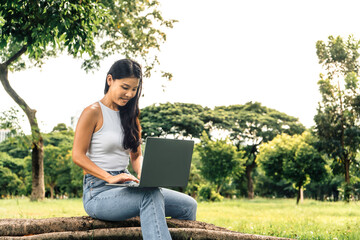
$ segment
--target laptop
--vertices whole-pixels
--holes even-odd
[[[116,186],[137,187],[186,187],[188,183],[193,150],[194,146],[194,140],[183,140],[149,137],[146,139],[140,183],[132,182],[109,184],[108,182],[106,185]]]

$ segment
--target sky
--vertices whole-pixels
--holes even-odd
[[[167,30],[167,41],[162,45],[159,57],[161,64],[158,68],[173,73],[173,79],[169,82],[154,73],[150,79],[144,79],[143,88],[144,97],[140,101],[140,108],[156,103],[175,102],[195,103],[210,107],[237,104],[244,104],[249,101],[258,102],[267,107],[272,108],[298,118],[307,128],[315,125],[313,120],[320,97],[317,84],[322,67],[318,62],[315,45],[318,40],[326,41],[330,35],[346,38],[351,34],[360,40],[360,1],[304,0],[300,1],[286,0],[255,0],[251,1],[235,0],[160,0],[162,13],[165,18],[178,20],[173,29]],[[48,132],[59,123],[64,123],[70,126],[71,116],[78,116],[85,107],[102,98],[106,74],[112,63],[123,57],[114,55],[103,61],[99,70],[90,74],[81,69],[81,60],[75,60],[68,56],[64,55],[47,61],[41,68],[34,68],[19,72],[9,73],[10,84],[27,103],[32,108],[36,110],[42,132]],[[16,105],[0,85],[0,113]],[[24,132],[29,132],[29,125],[26,118],[23,123]]]

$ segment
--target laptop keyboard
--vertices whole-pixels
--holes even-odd
[[[128,185],[130,187],[138,187],[139,185],[140,184],[132,181],[127,183],[126,181],[125,185]]]

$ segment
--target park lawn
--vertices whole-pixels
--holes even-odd
[[[354,202],[347,204],[343,202],[323,202],[311,200],[305,200],[303,204],[296,206],[294,199],[267,199],[259,198],[254,200],[241,199],[231,200],[226,200],[214,203],[202,202],[198,203],[198,211],[197,220],[221,226],[236,231],[246,233],[286,237],[297,239],[327,239],[331,240],[350,239],[360,239],[360,202]],[[31,202],[27,199],[2,199],[0,202],[0,218],[39,218],[81,216],[86,215],[83,208],[81,199],[53,200],[48,199],[38,202]]]

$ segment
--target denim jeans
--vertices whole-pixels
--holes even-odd
[[[185,194],[165,188],[145,188],[129,187],[107,186],[105,181],[97,178],[89,174],[84,175],[83,190],[83,202],[85,211],[93,218],[110,221],[120,221],[140,215],[141,232],[142,231],[143,239],[171,239],[171,237],[166,222],[165,215],[177,219],[190,220],[196,220],[197,203],[193,198]],[[114,171],[108,172],[112,175],[117,175],[124,172],[129,173],[125,170],[123,171]]]

